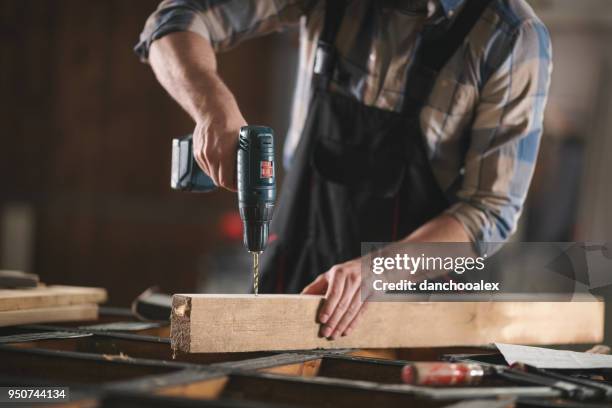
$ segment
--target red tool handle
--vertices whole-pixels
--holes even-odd
[[[482,379],[485,373],[484,369],[480,364],[464,363],[430,362],[417,362],[403,366],[402,373],[402,381],[407,384],[429,386],[473,385],[479,383]]]

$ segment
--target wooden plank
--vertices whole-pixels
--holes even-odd
[[[318,337],[319,326],[316,322],[316,315],[322,300],[321,296],[289,295],[194,295],[174,295],[171,321],[171,340],[173,349],[189,353],[308,349],[323,348],[383,348],[479,345],[500,342],[538,345],[547,344],[596,343],[603,339],[604,303],[598,302],[371,302],[360,323],[351,335],[333,341]]]
[[[102,288],[69,286],[59,286],[54,286],[20,289],[8,289],[0,290],[0,312],[64,306],[89,303],[103,303],[107,298],[106,290]]]
[[[0,327],[16,325],[57,322],[96,320],[98,316],[98,306],[95,304],[82,304],[80,305],[74,305],[54,307],[29,309],[25,310],[4,311],[0,311]]]

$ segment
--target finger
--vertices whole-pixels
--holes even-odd
[[[208,175],[210,175],[210,171],[207,164],[203,151],[204,150],[199,148],[195,145],[194,144],[194,149],[193,156],[197,164],[200,168],[203,171]]]
[[[363,302],[360,309],[356,315],[353,319],[349,324],[342,335],[347,336],[351,334],[362,318],[366,310],[369,306],[369,303],[365,302]]]
[[[302,290],[301,294],[321,295],[325,293],[328,286],[327,276],[325,274],[321,274],[312,282],[308,285]]]
[[[336,326],[334,331],[331,336],[333,340],[344,334],[349,325],[355,318],[358,314],[363,304],[361,299],[361,295],[358,289],[353,296],[349,305],[346,311]]]
[[[203,172],[204,171],[207,175],[210,175],[210,170],[208,167],[204,153],[204,146],[205,140],[202,134],[202,130],[197,125],[194,130],[192,138],[193,148],[193,156],[197,164]]]
[[[323,324],[327,323],[341,298],[344,288],[344,275],[341,270],[334,267],[328,272],[325,273],[330,275],[328,279],[329,284],[325,296],[325,300],[319,314],[319,321]]]
[[[236,163],[232,159],[228,161],[224,161],[220,163],[218,177],[221,186],[231,191],[236,192],[235,179],[235,173]]]
[[[358,292],[359,286],[358,280],[351,275],[344,278],[344,289],[335,309],[326,323],[326,326],[323,331],[325,337],[330,337],[334,332],[339,322],[345,314],[351,304],[356,292]]]
[[[208,175],[210,176],[213,181],[217,186],[221,186],[219,179],[219,162],[217,158],[216,153],[214,150],[210,141],[206,141],[204,145],[203,153],[206,164],[209,171]]]

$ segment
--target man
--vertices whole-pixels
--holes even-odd
[[[394,1],[286,0],[165,0],[147,22],[136,50],[143,60],[150,63],[160,83],[195,120],[194,155],[199,165],[218,185],[234,191],[236,134],[246,122],[232,94],[216,73],[215,51],[225,50],[245,40],[300,23],[301,31],[300,63],[290,130],[285,143],[285,161],[289,170],[272,226],[273,232],[264,260],[263,289],[326,295],[320,313],[321,335],[333,339],[351,332],[364,308],[360,293],[360,242],[472,242],[476,253],[492,252],[514,232],[531,179],[539,144],[551,70],[551,50],[547,30],[524,0],[398,0]]]

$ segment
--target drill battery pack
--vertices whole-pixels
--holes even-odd
[[[206,192],[215,190],[217,187],[209,176],[201,170],[197,163],[193,158],[193,144],[192,135],[190,134],[182,138],[176,138],[172,140],[171,177],[171,188],[175,190],[195,192]]]

